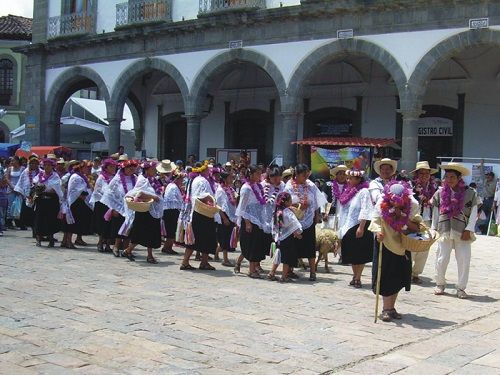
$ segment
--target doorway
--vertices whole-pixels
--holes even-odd
[[[159,133],[159,156],[162,160],[167,158],[172,161],[181,160],[185,160],[187,150],[186,146],[187,138],[187,123],[181,112],[178,112],[163,116],[160,126]]]

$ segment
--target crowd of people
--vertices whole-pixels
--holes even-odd
[[[135,248],[139,245],[147,248],[147,263],[157,264],[154,250],[161,248],[161,253],[175,255],[174,245],[185,249],[180,269],[186,271],[195,270],[192,260],[199,261],[199,270],[214,271],[213,261],[221,261],[222,266],[233,268],[235,273],[242,273],[243,261],[248,263],[247,275],[253,279],[261,279],[264,272],[261,264],[268,256],[272,257],[272,268],[265,278],[286,283],[300,277],[296,271],[300,261],[307,258],[310,282],[316,281],[316,226],[323,221],[334,229],[341,245],[340,263],[352,266],[351,287],[362,288],[363,269],[367,263],[373,263],[372,286],[374,291],[378,281],[383,299],[382,320],[402,319],[395,307],[397,296],[402,289],[409,290],[412,283],[420,284],[429,251],[411,252],[403,246],[402,237],[413,233],[424,233],[431,229],[440,234],[435,267],[436,295],[444,294],[446,286],[445,275],[451,253],[454,249],[458,266],[457,297],[467,298],[466,291],[480,198],[475,190],[465,184],[463,178],[471,172],[460,163],[449,163],[440,167],[445,171],[443,182],[433,177],[438,171],[422,160],[407,176],[398,175],[397,160],[382,159],[375,162],[373,168],[378,177],[370,181],[363,171],[339,165],[332,169],[330,181],[311,181],[309,167],[303,163],[286,169],[277,165],[262,166],[252,165],[244,152],[239,160],[220,165],[211,159],[196,163],[191,156],[186,162],[154,159],[134,160],[123,154],[115,154],[103,160],[97,158],[93,161],[66,161],[50,154],[42,159],[35,155],[24,161],[14,156],[0,173],[0,234],[6,228],[32,229],[36,246],[56,247],[55,233],[62,232],[59,247],[71,249],[88,245],[82,236],[98,234],[97,251],[135,261]],[[236,251],[239,242],[241,253],[233,264],[227,254]],[[282,264],[281,277],[275,276]]]

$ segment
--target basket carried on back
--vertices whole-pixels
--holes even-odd
[[[203,202],[199,199],[195,199],[194,210],[196,212],[204,216],[209,218],[213,218],[217,212],[218,213],[220,211],[220,207],[219,207],[215,204],[215,200],[212,196],[208,196],[212,202],[213,204],[214,205],[210,205]]]
[[[409,251],[416,252],[422,252],[429,251],[431,247],[439,238],[439,233],[435,231],[431,232],[432,231],[427,231],[429,238],[417,238],[406,236],[408,235],[401,234],[402,240],[402,244],[405,249]]]
[[[155,200],[151,199],[147,201],[134,201],[134,197],[126,197],[125,199],[128,208],[136,212],[148,212],[151,206],[154,201]]]

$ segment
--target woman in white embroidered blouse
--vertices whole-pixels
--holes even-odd
[[[170,182],[166,187],[163,197],[164,210],[163,219],[166,235],[166,241],[161,251],[166,254],[173,255],[179,254],[173,250],[173,248],[178,221],[181,209],[183,208],[185,198],[184,185],[183,183],[185,175],[176,169],[172,174]]]
[[[216,204],[222,209],[219,213],[215,215],[215,220],[217,224],[217,238],[220,248],[223,252],[223,260],[222,265],[229,267],[235,266],[230,261],[228,257],[228,250],[235,250],[231,248],[231,236],[237,221],[236,215],[237,195],[233,187],[233,175],[223,171],[221,174],[220,183],[215,194]],[[218,257],[218,248],[216,254],[216,260]]]

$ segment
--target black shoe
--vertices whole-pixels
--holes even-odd
[[[50,239],[49,242],[48,246],[49,248],[53,248],[55,244],[54,241],[54,239]]]
[[[135,262],[135,257],[132,252],[131,254],[130,252],[130,254],[126,252],[124,252],[125,256],[128,260],[133,262],[134,260]]]

